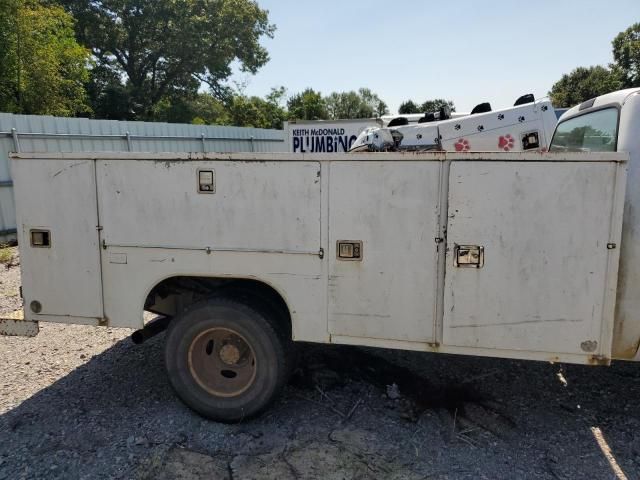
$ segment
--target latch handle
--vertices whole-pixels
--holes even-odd
[[[477,245],[460,245],[456,244],[454,247],[454,266],[464,268],[482,268],[484,264],[484,247]]]
[[[338,260],[354,261],[361,261],[363,256],[362,245],[362,241],[358,240],[338,240],[336,247],[336,254]]]

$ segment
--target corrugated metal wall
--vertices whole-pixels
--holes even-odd
[[[286,152],[284,131],[238,127],[208,126],[146,122],[134,122],[64,118],[45,116],[17,115],[0,113],[0,242],[15,232],[16,224],[12,185],[7,154],[14,151],[31,152],[69,152],[114,151],[158,152]]]

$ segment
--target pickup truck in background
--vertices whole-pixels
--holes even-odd
[[[366,151],[356,154],[143,154],[139,153],[71,154],[13,154],[11,164],[16,196],[25,317],[0,320],[2,333],[35,335],[40,321],[134,328],[137,342],[166,329],[165,361],[169,380],[183,401],[203,416],[222,421],[236,421],[261,412],[283,387],[293,363],[294,342],[316,342],[597,365],[607,365],[614,359],[639,360],[640,316],[640,88],[603,95],[571,109],[561,117],[544,153],[542,146],[527,152]],[[143,311],[155,312],[159,318],[144,325]],[[500,132],[520,141],[518,133]]]

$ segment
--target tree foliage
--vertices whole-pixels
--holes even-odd
[[[308,88],[303,91],[292,96],[287,100],[288,116],[290,119],[311,120],[325,120],[329,118],[326,101],[320,92],[317,92],[310,88]]]
[[[87,66],[89,59],[89,52],[77,43],[74,36],[74,19],[59,6],[44,4],[36,0],[3,0],[0,4],[0,110],[13,113],[42,114],[65,116],[87,114],[89,110],[84,84],[88,78]]]
[[[640,23],[636,23],[617,35],[612,42],[614,62],[612,68],[620,75],[622,83],[625,88],[640,87]]]
[[[154,120],[172,123],[187,123],[207,125],[231,125],[231,120],[227,106],[222,102],[209,93],[202,92],[187,97],[183,96],[176,98],[164,98],[154,107],[153,114]]]
[[[435,99],[431,100],[426,100],[421,106],[421,112],[432,112],[439,111],[443,107],[448,106],[452,112],[455,112],[455,106],[453,101],[442,99]]]
[[[90,78],[87,85],[87,91],[90,103],[92,107],[94,117],[99,119],[122,120],[135,120],[135,113],[131,106],[128,88],[122,84],[121,79],[117,72],[102,65],[96,65],[90,72]]]
[[[380,117],[389,113],[389,110],[387,104],[379,98],[377,94],[373,93],[370,89],[366,88],[360,88],[358,92],[362,100],[363,104],[367,106],[372,109],[375,117]]]
[[[411,100],[406,100],[400,104],[398,111],[399,114],[413,114],[424,113],[420,110],[420,106],[413,101]]]
[[[453,101],[442,99],[435,99],[431,100],[427,100],[421,104],[418,104],[412,100],[408,100],[402,103],[399,108],[399,114],[415,114],[438,111],[442,106],[448,106],[452,112],[455,111],[455,106]]]
[[[608,69],[601,66],[593,66],[591,67],[578,67],[568,74],[563,75],[561,79],[554,84],[549,94],[553,104],[557,108],[564,108],[571,107],[592,98],[623,88],[623,83],[617,71]]]
[[[222,101],[208,93],[197,93],[187,97],[165,98],[154,107],[152,113],[154,120],[171,122],[243,126],[259,128],[282,128],[284,120],[291,119],[323,120],[342,118],[368,118],[387,111],[386,105],[366,88],[364,97],[354,92],[333,93],[334,97],[353,101],[353,104],[339,105],[344,110],[335,110],[336,118],[330,115],[328,107],[328,97],[323,97],[321,93],[309,88],[286,99],[285,87],[272,88],[264,98],[245,95],[242,89]]]
[[[388,106],[377,95],[367,88],[361,88],[357,91],[341,92],[332,92],[326,99],[327,109],[330,119],[350,119],[378,117],[388,113]]]
[[[286,92],[284,87],[272,88],[270,93],[264,98],[236,93],[222,101],[209,93],[200,92],[188,97],[182,96],[175,98],[164,98],[154,107],[153,114],[154,120],[175,123],[187,123],[207,125],[230,125],[248,127],[281,129],[287,117],[287,112],[283,105]]]
[[[612,50],[614,61],[608,68],[602,66],[578,67],[571,72],[562,76],[553,86],[549,94],[555,107],[560,108],[573,106],[595,97],[601,95],[624,88],[640,87],[640,23],[635,23],[624,31],[619,33],[612,41]]]
[[[269,60],[267,51],[258,43],[263,36],[272,37],[275,27],[268,22],[268,12],[259,8],[254,0],[59,0],[77,19],[77,35],[80,42],[90,48],[101,70],[99,80],[94,77],[95,99],[102,108],[116,90],[127,97],[126,116],[134,118],[151,118],[156,104],[168,98],[189,98],[194,96],[202,84],[206,84],[217,98],[223,99],[231,93],[225,83],[232,73],[232,64],[237,63],[244,72],[254,73]]]
[[[278,88],[273,88],[270,93],[265,99],[255,96],[248,97],[243,95],[235,95],[229,102],[227,107],[231,125],[244,126],[259,128],[273,128],[280,129],[283,127],[283,123],[287,118],[287,113],[282,104],[286,92],[283,86]]]

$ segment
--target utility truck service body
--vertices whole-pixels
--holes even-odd
[[[137,328],[140,340],[168,326],[165,360],[170,381],[181,398],[199,413],[218,420],[237,420],[261,411],[278,392],[291,366],[291,340],[589,364],[607,364],[613,359],[636,359],[640,334],[640,122],[640,89],[606,95],[568,111],[560,121],[549,152],[487,152],[483,153],[411,152],[340,154],[14,154],[11,165],[17,201],[25,320],[3,320],[4,333],[35,334],[38,321],[50,321]],[[164,316],[143,328],[143,310]]]

